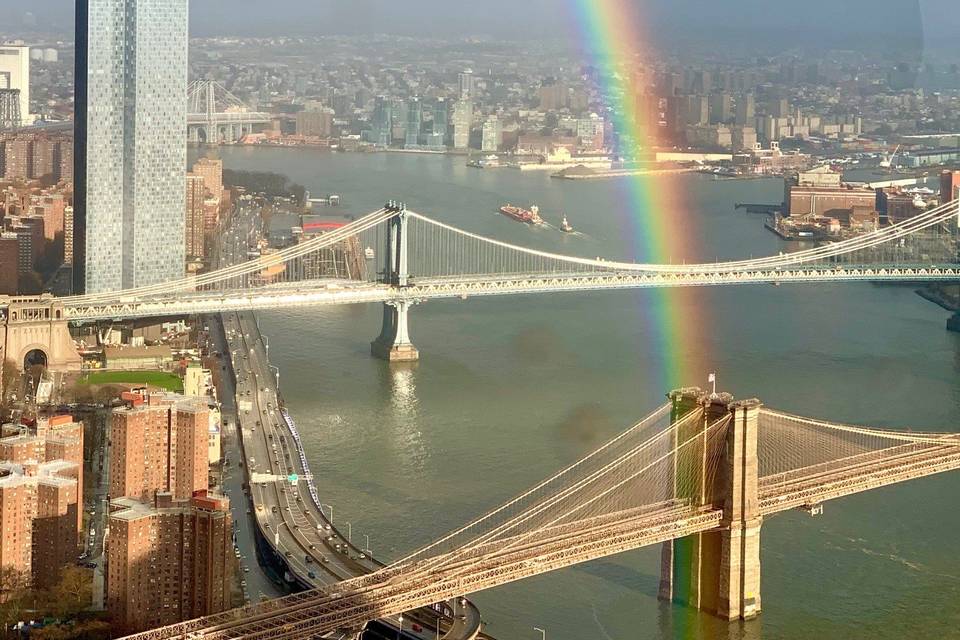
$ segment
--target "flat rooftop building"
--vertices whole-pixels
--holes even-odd
[[[132,633],[222,611],[231,607],[230,588],[232,576],[232,523],[228,499],[223,495],[199,491],[188,500],[177,501],[168,493],[158,493],[153,504],[127,498],[113,499],[109,519],[110,535],[108,541],[107,606],[116,629],[124,633]]]
[[[205,400],[166,393],[135,395],[128,406],[115,409],[111,417],[110,476],[110,495],[117,498],[127,497],[151,503],[156,492],[169,492],[177,500],[190,499],[196,491],[208,489],[209,409]]]

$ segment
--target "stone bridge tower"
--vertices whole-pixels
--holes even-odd
[[[677,497],[705,507],[723,509],[720,528],[663,543],[659,597],[664,600],[685,604],[729,620],[754,618],[761,612],[760,583],[760,533],[762,518],[759,511],[757,446],[758,440],[757,423],[762,404],[756,399],[737,401],[728,393],[705,393],[695,387],[672,392],[668,395],[673,405],[673,423],[697,407],[703,409],[703,417],[694,423],[686,425],[677,437],[684,441],[695,438],[720,419],[730,417],[721,437],[705,438],[697,456],[684,459],[682,472],[700,480],[699,487],[691,494]],[[716,470],[711,473],[711,460],[719,460]]]
[[[60,371],[80,370],[81,358],[70,335],[63,305],[47,294],[39,297],[0,297],[0,361],[10,361],[21,371],[27,362],[45,364],[49,370]]]

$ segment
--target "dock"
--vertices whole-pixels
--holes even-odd
[[[735,210],[745,209],[747,213],[754,214],[772,215],[781,211],[784,207],[783,203],[775,204],[745,203],[735,203]]]

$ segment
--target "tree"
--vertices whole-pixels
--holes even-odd
[[[108,622],[101,620],[86,620],[86,621],[64,624],[51,625],[31,632],[30,636],[32,640],[105,640],[111,637],[111,628]]]
[[[20,379],[18,367],[12,360],[4,359],[0,368],[0,407],[5,407],[10,395],[16,390],[16,386]]]
[[[62,618],[70,618],[89,608],[92,600],[92,570],[73,565],[68,565],[62,569],[59,581],[45,593],[46,609],[53,617]]]
[[[9,566],[0,566],[0,623],[5,630],[22,619],[26,609],[27,599],[30,593],[30,583],[28,573],[17,570]]]

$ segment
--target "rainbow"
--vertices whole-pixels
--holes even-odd
[[[641,29],[641,16],[632,0],[572,0],[574,28],[584,56],[598,71],[602,101],[621,139],[631,141],[637,152],[653,143],[655,133],[648,128],[659,119],[656,102],[644,99],[646,83],[641,80],[642,45],[648,41]],[[689,230],[690,214],[677,179],[670,176],[636,176],[619,179],[622,190],[624,226],[635,240],[633,259],[643,262],[669,263],[692,259],[701,255]],[[703,292],[691,289],[664,289],[650,292],[642,297],[652,301],[652,307],[646,310],[655,361],[648,363],[648,374],[665,390],[706,381],[705,335],[701,329],[708,323],[700,298]]]

